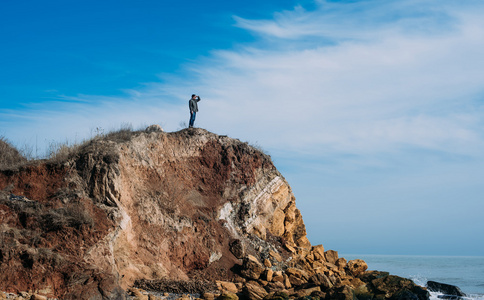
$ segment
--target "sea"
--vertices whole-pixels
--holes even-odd
[[[384,255],[371,255],[341,254],[338,256],[343,257],[347,260],[358,259],[363,259],[368,265],[368,270],[386,271],[393,275],[411,279],[417,284],[422,286],[426,286],[427,281],[434,281],[454,285],[458,287],[467,295],[464,299],[473,299],[484,300],[484,257],[444,256]],[[442,294],[431,292],[430,300],[439,299]]]

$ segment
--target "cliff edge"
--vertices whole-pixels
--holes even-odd
[[[269,156],[238,140],[214,134],[202,129],[187,129],[176,132],[134,132],[120,136],[110,135],[87,142],[58,160],[40,161],[0,172],[0,291],[17,293],[24,292],[62,299],[122,299],[133,285],[151,287],[159,280],[210,282],[221,293],[231,293],[251,299],[260,299],[279,293],[295,298],[312,295],[320,298],[335,299],[352,295],[370,295],[393,299],[404,290],[424,300],[426,292],[413,284],[381,272],[369,272],[364,261],[356,260],[348,262],[334,251],[311,245],[306,236],[306,230],[289,184],[274,166]]]

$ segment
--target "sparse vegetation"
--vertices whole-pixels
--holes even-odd
[[[13,146],[3,137],[0,137],[0,169],[5,169],[14,168],[19,166],[27,162],[27,159]]]
[[[61,143],[52,142],[49,146],[48,153],[48,157],[49,161],[58,163],[62,162],[66,160],[70,157],[78,153],[79,149],[83,148],[84,146],[101,139],[108,141],[112,141],[117,143],[124,142],[130,140],[137,131],[133,131],[133,126],[129,123],[123,123],[119,129],[110,131],[106,133],[103,128],[97,127],[95,131],[96,135],[90,139],[77,144],[73,144],[69,145],[69,142]]]
[[[40,222],[43,227],[46,231],[59,231],[67,227],[71,227],[76,229],[80,229],[84,224],[90,228],[94,227],[94,222],[92,218],[89,213],[85,211],[83,206],[79,204],[73,204],[65,208],[53,209],[48,211],[40,216]]]
[[[104,137],[108,140],[118,142],[123,142],[128,141],[132,137],[135,132],[133,130],[131,123],[123,123],[120,128],[121,129],[111,131],[104,135]]]
[[[51,141],[46,149],[46,153],[43,157],[54,163],[60,163],[67,160],[70,157],[78,152],[80,148],[94,141],[102,139],[118,143],[130,140],[136,133],[144,130],[144,128],[135,131],[131,123],[122,123],[119,129],[114,129],[107,132],[101,127],[96,127],[96,129],[91,131],[91,135],[93,135],[90,139],[82,141],[78,143],[73,143],[68,141],[62,142]],[[15,147],[5,138],[0,135],[0,170],[15,168],[23,165],[28,162],[39,158],[36,151],[35,156],[33,147],[25,144],[20,151]]]
[[[262,147],[258,142],[252,143],[247,142],[247,144],[260,152],[266,155],[270,156]]]

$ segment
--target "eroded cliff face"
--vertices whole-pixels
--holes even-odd
[[[96,139],[85,145],[64,161],[32,164],[15,171],[3,171],[0,175],[1,200],[0,205],[1,238],[0,262],[3,272],[0,276],[0,291],[35,291],[62,298],[89,297],[114,297],[133,284],[136,279],[154,279],[161,278],[184,279],[198,277],[229,280],[233,275],[230,269],[241,262],[239,258],[247,255],[274,252],[288,259],[292,252],[306,253],[311,249],[300,212],[296,208],[295,199],[288,184],[266,155],[245,143],[199,129],[190,129],[173,133],[155,132],[148,133],[138,132],[125,141]]]

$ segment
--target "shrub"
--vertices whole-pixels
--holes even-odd
[[[26,162],[28,160],[23,156],[21,155],[19,151],[8,142],[4,137],[0,137],[0,169],[6,169],[16,167]]]
[[[71,227],[76,229],[80,229],[84,225],[85,225],[91,228],[94,226],[94,222],[92,218],[89,213],[85,210],[83,206],[79,204],[74,204],[65,208],[53,209],[41,215],[40,222],[46,231],[59,231],[67,227]]]

